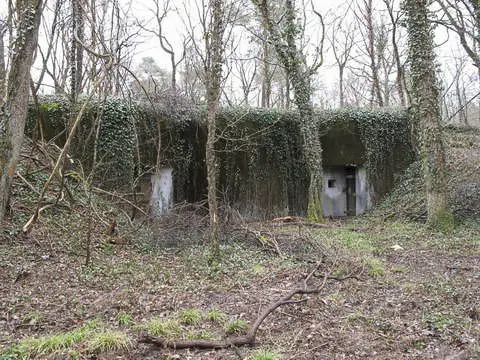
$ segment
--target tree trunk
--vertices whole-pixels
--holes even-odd
[[[321,198],[323,186],[322,149],[319,137],[318,123],[314,119],[313,106],[311,102],[312,91],[311,82],[312,69],[307,66],[304,61],[305,58],[296,45],[294,37],[289,34],[283,37],[280,32],[276,24],[271,17],[266,0],[252,0],[257,7],[261,15],[265,27],[268,31],[279,59],[285,69],[288,79],[294,91],[294,101],[299,111],[301,120],[300,129],[303,140],[303,149],[310,173],[309,195],[307,213],[308,218],[313,221],[321,221],[323,217]],[[294,8],[292,0],[286,0],[285,7],[286,7],[285,16],[286,28],[292,32],[296,32],[296,20]]]
[[[78,97],[78,94],[82,92],[83,69],[83,48],[81,43],[76,41],[75,43],[76,49],[75,53],[76,59],[76,66],[75,89],[75,96]],[[77,34],[80,41],[84,41],[84,17],[83,8],[80,2],[82,0],[75,0],[76,11],[75,9],[76,15],[75,21],[77,24]]]
[[[0,19],[0,106],[1,108],[4,97],[6,93],[5,85],[6,77],[6,72],[5,57],[4,59],[5,54],[4,35],[7,29],[6,22],[3,21],[3,19]]]
[[[400,53],[398,48],[397,37],[398,17],[395,17],[393,7],[393,3],[388,0],[383,0],[386,5],[389,16],[392,26],[392,31],[391,36],[393,55],[397,71],[396,78],[396,87],[399,98],[400,104],[402,107],[407,105],[405,94],[405,83],[403,66],[401,62]]]
[[[370,59],[370,66],[372,78],[371,97],[370,104],[372,107],[376,99],[376,104],[381,107],[384,106],[379,77],[378,70],[378,63],[376,60],[375,41],[375,37],[373,21],[373,7],[372,0],[366,0],[365,3],[365,12],[366,10],[365,18],[367,30],[368,52]]]
[[[8,204],[12,179],[15,173],[24,136],[24,130],[28,106],[30,70],[34,60],[34,54],[38,40],[38,33],[43,5],[43,0],[17,0],[16,6],[17,12],[17,33],[24,36],[18,36],[13,48],[7,82],[6,98],[0,113],[0,220],[4,220]]]
[[[222,76],[223,54],[223,39],[224,29],[222,0],[211,0],[212,15],[209,34],[206,45],[208,54],[206,74],[207,78],[207,129],[206,158],[208,189],[208,198],[210,221],[209,241],[211,246],[211,260],[216,261],[220,258],[220,248],[219,244],[220,232],[220,225],[218,212],[217,195],[217,163],[215,151],[216,133],[216,116],[218,109]]]
[[[264,30],[263,48],[262,57],[262,72],[261,95],[261,107],[270,108],[271,88],[271,76],[272,78],[270,67],[269,51],[268,34],[266,30]]]
[[[345,65],[341,64],[339,66],[339,92],[340,104],[340,108],[342,108],[345,106],[344,93],[344,66]]]
[[[405,0],[403,5],[407,16],[407,26],[409,45],[409,54],[413,87],[413,106],[416,120],[419,125],[419,140],[424,171],[424,177],[426,189],[427,223],[432,227],[442,231],[450,231],[453,227],[453,216],[447,204],[447,179],[445,154],[440,123],[440,103],[439,90],[435,72],[435,66],[433,46],[433,34],[428,16],[428,0]]]

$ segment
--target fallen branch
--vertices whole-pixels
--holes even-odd
[[[233,337],[222,340],[168,340],[163,338],[146,335],[139,338],[138,342],[143,343],[150,344],[165,348],[180,349],[190,348],[209,349],[218,349],[241,346],[247,345],[251,346],[255,345],[257,332],[264,320],[280,306],[288,304],[294,304],[307,301],[309,298],[302,298],[294,299],[295,296],[311,295],[320,293],[329,279],[341,281],[353,278],[353,276],[347,276],[342,278],[329,276],[328,273],[324,274],[322,283],[317,288],[307,288],[307,283],[314,272],[318,270],[320,263],[308,275],[304,282],[303,287],[294,289],[278,300],[268,305],[257,318],[254,323],[249,329],[246,335]]]
[[[243,229],[245,231],[246,235],[252,235],[254,239],[258,241],[263,247],[268,247],[270,248],[276,253],[280,256],[282,256],[282,253],[279,246],[274,234],[267,233],[263,231],[264,232],[261,231],[253,230],[245,226]]]
[[[337,224],[320,223],[309,221],[304,218],[299,217],[287,216],[288,217],[276,218],[272,219],[276,226],[287,226],[296,225],[314,228],[332,229],[339,230],[343,230],[357,232],[364,232],[368,230],[364,228],[354,228],[338,226]]]
[[[40,195],[39,191],[25,178],[17,171],[16,174],[16,176],[24,182],[32,191],[38,195]]]
[[[139,211],[146,216],[148,216],[148,214],[143,209],[139,207],[135,204],[124,197],[116,193],[112,192],[96,187],[92,187],[91,190],[100,193],[105,194],[110,196],[115,197],[128,204],[134,208]]]

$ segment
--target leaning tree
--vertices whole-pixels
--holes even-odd
[[[19,158],[24,136],[24,131],[27,114],[29,90],[30,70],[34,60],[34,55],[38,40],[38,32],[43,6],[43,0],[17,0],[11,9],[16,13],[11,15],[15,17],[15,41],[12,42],[11,57],[7,76],[6,95],[0,106],[0,221],[4,218],[7,208],[11,185]]]

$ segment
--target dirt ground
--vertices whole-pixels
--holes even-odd
[[[225,230],[221,262],[211,266],[208,262],[208,247],[203,244],[198,231],[172,233],[169,227],[137,225],[135,233],[125,226],[121,231],[127,244],[113,244],[100,224],[92,232],[92,256],[90,265],[85,266],[86,228],[78,214],[45,213],[40,222],[28,236],[22,234],[10,223],[5,225],[0,247],[0,360],[26,357],[46,359],[263,359],[253,357],[261,348],[286,359],[480,359],[480,222],[461,223],[451,235],[432,233],[419,223],[387,221],[379,217],[368,217],[331,222],[320,228],[299,224],[268,222],[248,224]],[[308,295],[308,300],[282,306],[268,316],[259,329],[255,347],[242,347],[217,350],[170,350],[136,342],[142,335],[149,332],[148,322],[152,319],[181,319],[182,312],[194,310],[203,315],[200,320],[189,323],[181,320],[175,338],[190,339],[201,337],[223,339],[229,322],[240,319],[251,325],[261,310],[294,288],[302,286],[309,273],[308,288],[319,288],[326,274],[338,278],[351,277],[342,281],[329,279],[318,295]],[[67,332],[79,327],[96,318],[104,328],[118,330],[127,335],[131,342],[127,349],[90,353],[81,341],[66,348],[23,355],[12,350],[20,340]],[[222,321],[207,319],[206,315],[212,308],[226,315]],[[172,244],[172,236],[177,239],[175,247],[164,247]]]

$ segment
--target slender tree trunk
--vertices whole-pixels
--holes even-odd
[[[223,55],[223,38],[224,30],[223,15],[224,11],[223,6],[223,0],[211,0],[212,18],[211,17],[210,31],[207,42],[208,62],[206,71],[207,81],[207,125],[208,131],[206,149],[206,157],[208,188],[208,198],[210,221],[209,241],[211,246],[211,260],[215,261],[219,259],[220,255],[220,227],[217,198],[217,161],[215,152],[216,132],[216,115],[218,110],[222,77]]]
[[[435,72],[435,60],[433,48],[433,34],[428,14],[428,0],[404,0],[403,4],[407,17],[407,26],[409,45],[409,54],[413,87],[413,104],[416,120],[419,125],[419,140],[424,170],[424,177],[426,189],[427,211],[427,222],[432,227],[446,232],[453,228],[453,216],[447,204],[447,179],[445,154],[440,123],[440,101],[438,84]]]
[[[77,42],[75,38],[77,31],[77,2],[80,0],[71,0],[71,31],[70,56],[70,95],[71,109],[75,108],[73,105],[76,101],[77,66],[76,59],[77,58],[76,54],[77,48]]]
[[[76,41],[75,43],[76,49],[75,53],[76,57],[76,66],[75,89],[75,94],[78,98],[78,94],[82,91],[83,71],[83,48],[81,44]],[[83,42],[84,40],[84,17],[83,8],[81,2],[83,0],[75,0],[76,10],[76,15],[77,31],[78,39]]]
[[[261,107],[270,107],[271,89],[271,73],[270,66],[269,46],[267,36],[268,38],[268,34],[265,28],[264,33],[263,47],[262,60],[262,72],[261,95]]]
[[[38,33],[43,5],[43,0],[17,0],[16,4],[17,16],[17,34],[23,36],[18,36],[13,48],[11,61],[7,79],[6,99],[0,112],[0,220],[4,220],[8,204],[12,179],[15,173],[24,137],[24,130],[27,114],[29,90],[30,70],[34,60],[34,55],[38,40]]]
[[[400,104],[402,107],[407,105],[405,94],[405,83],[403,66],[401,62],[400,53],[398,48],[397,39],[397,34],[398,18],[395,17],[393,7],[393,3],[389,0],[383,0],[386,5],[392,26],[391,38],[392,44],[393,55],[395,62],[397,72],[396,77],[396,87],[399,98]]]
[[[365,18],[367,30],[368,52],[370,59],[370,66],[372,78],[371,97],[370,104],[372,107],[375,102],[380,107],[384,106],[379,77],[378,72],[378,62],[376,61],[375,40],[375,35],[373,21],[373,7],[372,0],[366,0],[365,3],[365,12],[366,10]]]
[[[340,104],[340,108],[343,108],[345,104],[344,97],[344,66],[345,65],[341,64],[339,66],[339,92]]]
[[[4,59],[5,53],[4,36],[6,32],[7,27],[5,22],[1,18],[0,21],[0,107],[2,106],[3,100],[6,93],[6,87],[5,89],[6,81],[6,72],[5,57]]]

